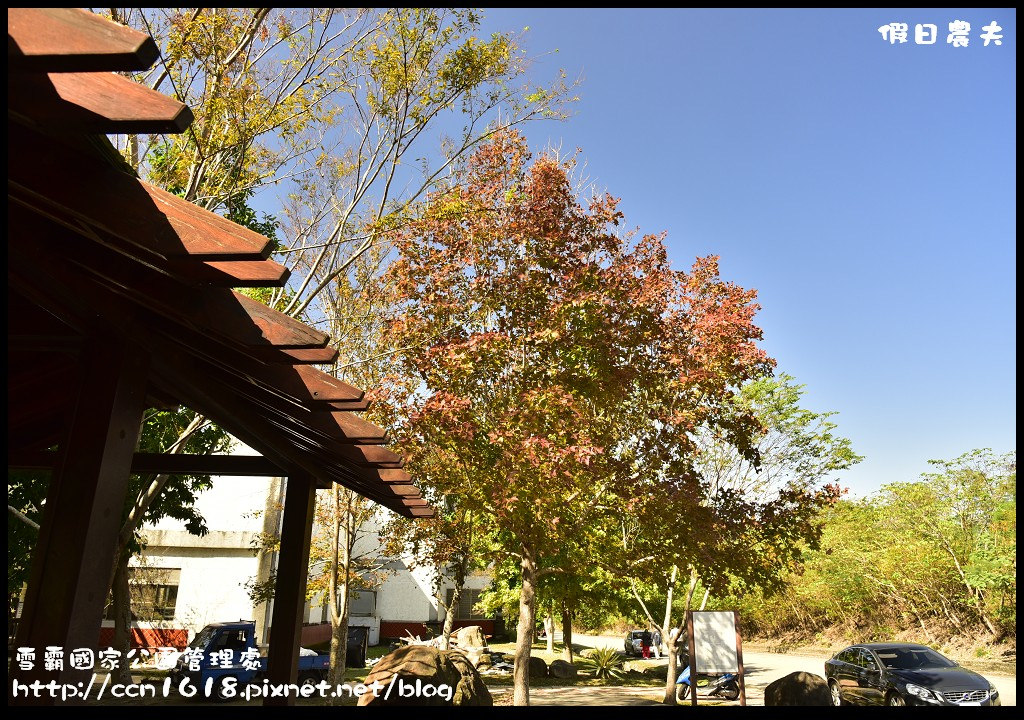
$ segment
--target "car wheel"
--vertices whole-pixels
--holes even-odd
[[[895,692],[891,692],[887,698],[886,705],[891,706],[905,706],[906,703],[902,696]]]
[[[678,683],[676,686],[676,698],[677,702],[683,702],[688,698],[690,689],[690,685],[687,683]]]
[[[318,682],[318,677],[316,673],[309,672],[301,674],[298,678],[298,682],[299,686],[315,686]]]
[[[226,690],[227,682],[230,678],[230,676],[224,676],[214,680],[212,690],[215,701],[220,702],[227,702],[233,699],[237,696],[234,694],[229,695]]]
[[[829,680],[829,688],[833,707],[834,706],[841,706],[843,703],[838,683],[834,680]]]

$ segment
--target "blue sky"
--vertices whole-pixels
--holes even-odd
[[[785,371],[807,386],[804,405],[815,411],[835,410],[839,427],[866,460],[838,478],[856,495],[867,494],[886,482],[915,479],[933,458],[952,458],[975,447],[1015,450],[1015,93],[1016,11],[1006,9],[724,10],[485,9],[484,32],[523,30],[535,80],[551,79],[560,67],[583,80],[571,120],[531,124],[526,131],[533,147],[581,148],[587,175],[597,188],[621,198],[627,226],[646,232],[667,231],[673,263],[683,269],[698,255],[719,254],[723,277],[759,291],[765,348]],[[876,29],[891,22],[909,23],[909,42],[892,46]],[[972,24],[967,48],[947,44],[948,24],[959,19]],[[933,46],[913,42],[915,23],[938,25],[938,40]],[[1002,45],[983,46],[982,28],[994,20],[1002,27]]]

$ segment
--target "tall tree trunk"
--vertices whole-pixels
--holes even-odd
[[[572,634],[572,627],[573,613],[572,608],[567,601],[563,601],[562,604],[561,620],[563,637],[563,659],[570,663],[573,663]]]
[[[514,681],[513,704],[517,706],[529,706],[529,668],[535,624],[535,599],[537,576],[537,565],[530,549],[524,546],[521,564],[522,585],[520,596],[520,606],[514,662],[513,677]]]
[[[697,571],[691,567],[689,586],[685,602],[682,618],[678,626],[676,626],[677,632],[664,635],[663,639],[666,643],[668,654],[668,666],[665,689],[664,704],[669,705],[676,705],[675,693],[676,689],[675,682],[680,671],[677,665],[677,651],[680,646],[685,643],[686,634],[686,616],[691,607],[692,600],[698,580]]]
[[[554,654],[554,621],[550,614],[551,613],[546,613],[543,620],[543,626],[545,631],[546,647],[546,651],[550,654]]]
[[[112,587],[112,602],[115,626],[112,647],[120,653],[120,661],[117,668],[112,671],[113,678],[112,682],[123,685],[132,683],[130,665],[131,661],[128,657],[131,646],[131,606],[128,563],[130,554],[125,551],[118,553]]]
[[[455,618],[458,611],[462,589],[464,585],[468,561],[468,557],[463,556],[460,560],[455,563],[453,581],[454,585],[452,598],[447,606],[445,619],[442,631],[441,649],[446,650],[450,648],[450,640]]]
[[[667,583],[665,612],[661,626],[662,645],[666,653],[670,655],[674,652],[669,645],[670,635],[672,629],[671,618],[671,613],[675,587],[678,577],[678,566],[673,565],[670,577]]]
[[[332,488],[332,562],[331,575],[328,581],[330,613],[332,629],[330,652],[329,684],[338,685],[343,683],[346,669],[348,624],[348,575],[350,564],[350,557],[347,524],[343,538],[343,515],[348,509],[342,507],[340,487],[335,483]],[[329,700],[330,704],[340,704],[341,697]]]

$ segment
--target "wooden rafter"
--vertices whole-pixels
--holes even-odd
[[[11,69],[17,71],[49,72],[124,71],[148,69],[158,58],[158,47],[148,35],[118,25],[86,11],[73,8],[8,8],[8,62]]]

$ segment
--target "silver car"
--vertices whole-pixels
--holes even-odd
[[[642,654],[642,647],[641,638],[644,630],[629,630],[625,635],[624,650],[627,657],[640,657]]]

